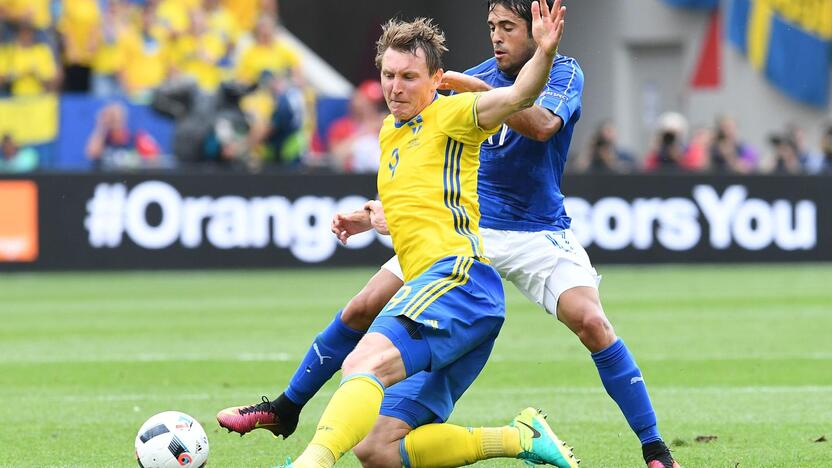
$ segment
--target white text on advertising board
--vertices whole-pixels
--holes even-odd
[[[337,200],[331,197],[303,196],[293,201],[281,196],[254,197],[248,198],[232,195],[213,198],[209,196],[184,197],[170,184],[159,181],[146,181],[129,189],[123,184],[98,184],[91,199],[87,203],[86,227],[90,245],[95,248],[115,248],[121,245],[125,236],[140,247],[151,250],[165,249],[179,242],[184,248],[197,248],[206,243],[218,249],[262,249],[271,246],[288,249],[298,259],[305,262],[321,262],[331,257],[336,250],[337,240],[330,230],[331,217],[338,212],[348,212],[361,208],[368,199],[354,194]],[[376,239],[389,246],[389,237],[366,233],[350,238],[347,248],[358,249],[366,247]],[[148,209],[154,205],[161,211],[159,223],[150,224],[147,218]]]

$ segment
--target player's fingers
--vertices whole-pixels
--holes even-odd
[[[567,8],[564,6],[560,6],[556,12],[556,17],[555,21],[562,24],[565,19],[566,13]]]
[[[332,228],[333,232],[337,235],[343,230],[344,226],[344,222],[343,218],[339,215],[338,215],[333,219]]]
[[[541,17],[541,9],[538,1],[534,1],[531,5],[531,9],[532,21],[535,22],[535,21],[540,19]]]
[[[551,9],[549,12],[548,16],[549,16],[555,21],[559,20],[558,16],[561,9],[561,4],[562,4],[561,0],[556,0],[553,4]]]

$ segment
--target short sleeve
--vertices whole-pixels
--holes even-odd
[[[556,115],[560,116],[564,123],[568,122],[575,114],[580,112],[584,78],[582,70],[574,59],[569,59],[564,61],[556,63],[550,74],[550,78],[535,104],[549,110]]]
[[[455,140],[469,144],[479,144],[491,135],[499,131],[499,126],[492,129],[480,129],[477,118],[476,105],[481,93],[462,93],[440,98],[437,114],[437,123],[440,131]]]

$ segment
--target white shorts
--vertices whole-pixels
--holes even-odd
[[[480,230],[487,256],[501,276],[512,283],[530,300],[541,306],[551,314],[555,316],[558,297],[565,291],[575,287],[583,286],[597,288],[601,278],[593,267],[585,250],[578,242],[571,230],[530,232],[497,230],[482,228]],[[402,270],[395,255],[381,267],[403,279]]]

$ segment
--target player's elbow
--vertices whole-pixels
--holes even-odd
[[[534,140],[541,142],[548,141],[559,130],[560,126],[556,119],[551,119],[549,120],[545,120],[538,123],[533,127],[530,137]]]

